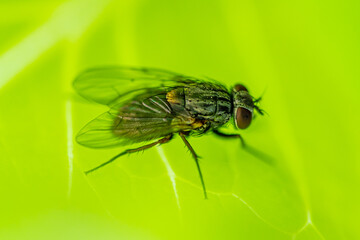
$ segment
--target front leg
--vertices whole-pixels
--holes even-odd
[[[273,165],[275,161],[274,160],[272,157],[261,151],[255,148],[248,145],[246,145],[244,140],[240,134],[228,134],[218,131],[220,130],[214,129],[213,132],[217,135],[224,138],[235,138],[240,139],[241,143],[242,146],[245,151],[257,158],[267,163],[268,164]]]
[[[214,129],[213,131],[216,135],[226,138],[236,138],[240,139],[242,147],[245,148],[246,148],[246,145],[244,140],[240,134],[228,134],[218,131],[220,130]]]

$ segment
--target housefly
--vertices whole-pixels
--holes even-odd
[[[75,79],[73,84],[76,91],[85,98],[109,107],[109,111],[102,114],[87,124],[78,134],[76,139],[79,144],[92,148],[105,148],[144,142],[143,146],[126,150],[107,161],[85,172],[87,174],[92,172],[112,162],[123,155],[140,151],[169,142],[175,134],[178,134],[189,150],[196,164],[205,198],[207,198],[206,190],[197,155],[187,139],[188,136],[196,135],[198,136],[210,131],[222,137],[228,137],[239,138],[244,145],[242,137],[238,134],[224,134],[218,129],[233,117],[235,126],[240,129],[246,129],[250,124],[253,118],[254,110],[262,115],[263,111],[257,106],[260,99],[254,99],[244,85],[236,84],[230,92],[221,84],[213,80],[204,80],[159,69],[149,68],[137,68],[113,66],[90,69],[82,73]]]

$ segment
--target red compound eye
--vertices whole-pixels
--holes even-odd
[[[236,92],[243,91],[248,91],[246,87],[244,85],[240,84],[236,84],[234,87],[234,89]]]
[[[236,114],[235,119],[236,117],[236,123],[237,127],[241,129],[245,129],[250,125],[252,118],[252,113],[248,110],[240,107],[236,109]]]

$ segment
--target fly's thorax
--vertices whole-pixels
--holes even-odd
[[[185,102],[184,89],[183,87],[178,87],[180,88],[175,88],[168,91],[166,95],[166,99],[169,103],[173,105],[177,105],[184,106]]]
[[[166,99],[170,104],[177,119],[179,119],[184,123],[192,125],[192,130],[198,130],[205,133],[208,129],[220,126],[228,122],[231,117],[232,109],[231,97],[229,93],[226,89],[219,85],[204,83],[199,83],[175,88],[168,91],[166,95]],[[193,121],[195,122],[188,123],[188,121]]]
[[[230,119],[231,115],[231,98],[229,93],[221,86],[213,84],[203,84],[191,86],[184,88],[185,106],[188,111],[195,117],[199,119],[203,119],[208,120],[212,127],[221,125],[225,123]]]

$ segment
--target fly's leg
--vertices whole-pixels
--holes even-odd
[[[180,132],[179,134],[185,144],[190,151],[195,161],[199,175],[201,182],[204,194],[205,199],[207,199],[207,194],[204,181],[203,178],[199,163],[198,158],[199,158],[190,144],[187,140],[185,136],[185,133]]]
[[[267,163],[268,164],[273,165],[274,161],[274,159],[270,156],[265,153],[258,150],[246,144],[244,140],[240,134],[227,134],[219,131],[215,129],[215,130],[212,131],[217,135],[224,138],[235,138],[240,139],[241,143],[242,146],[245,151],[257,158]]]
[[[213,131],[216,135],[226,138],[236,138],[240,139],[242,147],[245,148],[246,148],[246,145],[244,140],[240,134],[226,134],[219,131],[215,129]]]
[[[85,171],[85,174],[88,174],[114,161],[118,158],[126,154],[132,153],[148,149],[158,144],[162,144],[166,143],[170,141],[173,135],[171,134],[155,142],[142,146],[138,148],[132,149],[128,149],[120,153],[112,158],[106,162],[103,163],[98,166],[87,171]]]

